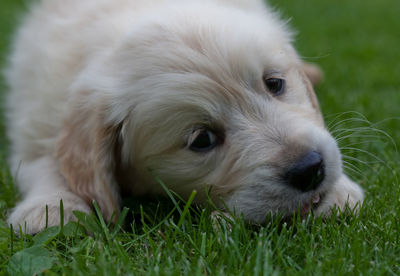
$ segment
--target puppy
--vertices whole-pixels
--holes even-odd
[[[22,226],[27,233],[36,233],[45,227],[45,206],[48,205],[48,224],[54,225],[60,222],[59,203],[63,199],[65,221],[73,219],[72,210],[90,212],[93,200],[97,201],[103,215],[108,221],[119,208],[121,193],[157,195],[164,191],[154,176],[160,178],[166,186],[184,197],[197,190],[197,203],[205,202],[207,191],[212,187],[210,196],[220,207],[224,206],[252,222],[262,222],[270,212],[288,216],[299,210],[303,216],[312,210],[317,215],[329,213],[332,206],[353,207],[364,198],[362,189],[343,174],[340,153],[335,141],[325,128],[316,97],[305,70],[291,43],[291,34],[275,13],[258,0],[69,0],[45,0],[34,7],[17,34],[7,73],[10,91],[8,98],[8,132],[11,143],[10,163],[23,198],[9,216],[9,224]]]

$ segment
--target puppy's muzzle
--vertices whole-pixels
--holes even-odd
[[[287,172],[285,176],[287,182],[293,187],[303,192],[306,192],[317,189],[319,187],[325,176],[325,168],[323,158],[319,153],[315,151],[311,151],[297,161]]]

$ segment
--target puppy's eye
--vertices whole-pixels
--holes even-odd
[[[277,96],[283,93],[284,91],[285,82],[284,79],[276,78],[264,78],[264,82],[268,90],[273,96]]]
[[[196,129],[192,134],[189,141],[188,146],[189,144],[189,149],[195,152],[206,152],[212,150],[217,144],[217,138],[215,134],[211,131],[206,129]]]

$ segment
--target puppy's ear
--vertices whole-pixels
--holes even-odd
[[[323,73],[319,66],[315,64],[309,63],[303,63],[303,70],[306,75],[312,84],[314,86],[315,86],[322,82],[323,78]]]
[[[109,221],[114,211],[119,212],[119,200],[118,187],[114,176],[118,152],[121,127],[122,123],[118,124],[106,123],[105,116],[106,107],[100,103],[91,104],[85,99],[86,101],[69,105],[69,114],[63,125],[57,144],[57,157],[59,161],[60,170],[72,192],[82,198],[91,206],[93,200],[96,200],[104,217]]]

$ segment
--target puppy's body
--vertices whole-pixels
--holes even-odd
[[[361,189],[342,174],[340,156],[335,142],[325,129],[313,90],[302,68],[302,64],[290,42],[290,34],[276,16],[259,1],[237,0],[182,1],[178,0],[123,0],[63,1],[47,0],[35,7],[18,33],[7,76],[11,91],[8,102],[8,131],[11,143],[11,167],[23,197],[9,218],[9,223],[26,225],[29,233],[40,231],[45,225],[45,205],[49,205],[49,223],[59,223],[59,200],[63,198],[66,220],[72,219],[72,210],[90,211],[92,200],[97,200],[106,219],[119,207],[119,191],[123,189],[139,195],[163,193],[153,175],[160,177],[169,187],[185,197],[194,189],[199,191],[198,201],[203,202],[207,188],[212,186],[212,196],[216,202],[226,202],[229,208],[243,214],[248,220],[261,222],[269,212],[282,212],[288,215],[300,208],[307,213],[313,200],[316,214],[326,213],[335,204],[342,208],[347,202],[351,207],[363,198]],[[310,151],[322,157],[323,180],[312,188],[294,187],[286,176]],[[265,85],[265,78],[285,80],[284,93],[273,95]],[[212,148],[195,148],[200,133],[206,135],[201,143],[215,141]]]

